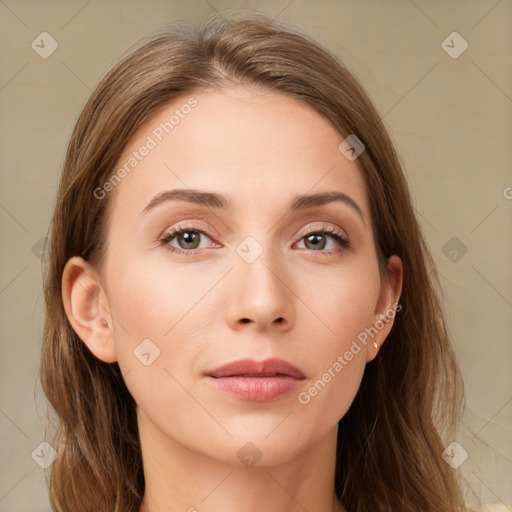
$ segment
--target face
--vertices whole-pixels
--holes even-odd
[[[393,323],[389,311],[396,299],[396,286],[379,276],[366,187],[357,160],[350,161],[338,148],[344,137],[310,107],[279,93],[237,87],[193,93],[166,107],[144,125],[127,146],[115,169],[125,168],[121,181],[96,193],[111,202],[108,223],[108,250],[99,277],[106,335],[81,336],[96,356],[107,361],[118,361],[126,383],[137,404],[141,431],[151,431],[164,443],[238,465],[245,454],[261,456],[261,463],[278,464],[307,450],[328,436],[336,436],[337,424],[354,400],[367,362],[378,354],[372,343],[382,344]],[[255,364],[215,373],[215,369],[240,360],[251,360]],[[331,201],[296,199],[300,196],[337,193],[339,198]],[[258,363],[277,358],[295,367],[295,372],[281,364],[264,366]],[[382,327],[372,337],[367,333],[377,320]],[[184,192],[164,195],[181,188]]]

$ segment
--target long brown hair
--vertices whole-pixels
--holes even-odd
[[[66,260],[77,254],[99,268],[105,254],[108,197],[98,200],[93,192],[113,174],[122,151],[140,126],[154,113],[176,98],[212,87],[224,87],[230,84],[249,84],[284,93],[311,106],[344,136],[354,133],[367,149],[358,157],[368,191],[378,259],[382,275],[386,273],[386,259],[395,253],[403,260],[404,272],[400,311],[389,336],[376,358],[366,366],[362,383],[350,409],[339,422],[335,483],[337,496],[348,512],[402,511],[407,512],[453,512],[465,509],[458,476],[441,457],[445,441],[451,441],[464,406],[464,391],[460,371],[448,337],[439,299],[439,283],[433,260],[419,228],[400,161],[376,109],[359,83],[336,57],[299,31],[261,15],[216,17],[196,25],[177,23],[142,42],[107,73],[88,101],[77,122],[67,150],[52,222],[49,260],[44,279],[46,317],[40,371],[43,388],[59,420],[53,442],[59,455],[51,467],[50,498],[54,511],[135,512],[140,508],[145,486],[135,404],[123,380],[118,363],[104,363],[93,356],[71,328],[62,305],[61,286]]]

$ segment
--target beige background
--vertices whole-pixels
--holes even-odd
[[[456,440],[470,456],[456,471],[468,480],[467,502],[476,508],[480,502],[502,504],[501,510],[512,510],[512,377],[512,314],[511,258],[512,208],[512,28],[512,3],[506,0],[458,1],[329,1],[283,0],[254,2],[241,0],[147,1],[26,1],[0,0],[1,75],[0,80],[1,135],[0,248],[1,363],[0,428],[1,435],[0,512],[50,511],[42,468],[30,457],[44,439],[45,406],[37,376],[44,312],[42,299],[40,245],[49,224],[65,149],[79,111],[102,76],[138,38],[172,20],[198,20],[223,9],[253,9],[295,24],[336,53],[363,83],[385,120],[402,158],[425,233],[442,276],[450,328],[468,389],[464,429]],[[59,45],[56,51],[44,60],[30,45],[43,32],[49,32]],[[450,57],[441,44],[455,30],[470,46],[457,58]],[[462,47],[455,39],[453,51]]]

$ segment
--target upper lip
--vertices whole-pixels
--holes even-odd
[[[216,377],[243,376],[252,377],[290,376],[297,379],[305,379],[304,374],[297,368],[291,364],[281,359],[276,358],[273,358],[260,361],[249,359],[245,359],[232,362],[210,371],[206,375]]]

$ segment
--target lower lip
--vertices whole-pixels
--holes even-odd
[[[222,377],[212,377],[208,377],[211,384],[220,390],[228,394],[244,400],[258,402],[263,402],[276,400],[286,395],[298,387],[301,381],[291,376],[259,377],[244,377],[240,376]]]

